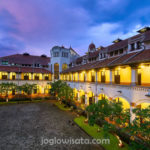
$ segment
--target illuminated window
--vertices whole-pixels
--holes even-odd
[[[54,65],[54,77],[55,79],[59,79],[59,64],[57,63],[55,64]]]
[[[2,79],[4,80],[8,79],[8,74],[3,72],[2,75]]]
[[[29,74],[27,73],[25,74],[24,75],[24,80],[29,80]]]
[[[39,80],[39,74],[35,74],[34,77],[35,80]]]
[[[66,70],[67,68],[67,64],[63,64],[62,67],[62,71]]]
[[[47,75],[49,74],[45,75],[44,80],[49,80],[49,75]]]

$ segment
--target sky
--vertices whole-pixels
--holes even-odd
[[[54,46],[64,46],[68,48],[71,46],[74,49],[81,55],[84,55],[87,50],[90,43],[93,42],[97,47],[110,45],[115,39],[119,38],[124,39],[136,34],[137,34],[137,30],[145,26],[150,26],[150,1],[148,0],[82,0],[0,0],[0,57],[13,54],[27,52],[33,55],[38,55],[45,54],[50,57],[50,49]]]

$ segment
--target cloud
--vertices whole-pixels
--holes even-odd
[[[39,55],[44,53],[48,55],[50,54],[50,48],[56,45],[63,45],[70,48],[70,45],[77,50],[78,53],[83,54],[87,51],[88,46],[91,41],[95,42],[96,46],[102,45],[106,45],[110,44],[115,39],[119,37],[125,38],[129,35],[133,35],[134,34],[129,32],[137,25],[143,26],[145,23],[138,21],[133,21],[134,15],[128,14],[127,7],[129,3],[129,0],[122,0],[121,2],[118,0],[71,0],[56,0],[58,1],[50,0],[27,0],[23,1],[17,0],[7,0],[1,1],[0,10],[0,47],[1,55],[4,55],[5,49],[9,50],[8,54],[19,52],[27,51],[32,54]],[[140,10],[139,16],[143,17]],[[129,15],[129,19],[125,17]]]

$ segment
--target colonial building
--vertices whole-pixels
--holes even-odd
[[[113,41],[113,44],[106,47],[101,46],[97,48],[94,43],[89,44],[88,52],[83,56],[81,56],[71,48],[66,48],[63,46],[55,46],[50,50],[51,58],[45,55],[37,56],[33,56],[27,53],[21,54],[12,55],[0,58],[0,83],[5,82],[13,82],[19,85],[26,83],[36,83],[39,87],[39,93],[45,93],[45,89],[47,88],[47,84],[54,80],[60,79],[65,81],[74,89],[76,101],[85,107],[90,104],[95,103],[103,98],[106,98],[110,100],[115,100],[122,101],[125,108],[141,107],[142,108],[147,107],[150,103],[150,27],[146,27],[138,31],[138,34],[129,38],[124,40],[120,39]]]
[[[61,79],[67,82],[74,90],[76,94],[76,98],[78,102],[85,105],[85,106],[94,103],[103,98],[106,98],[110,100],[117,100],[122,102],[125,108],[132,108],[137,106],[143,108],[150,104],[150,27],[146,27],[138,31],[138,34],[134,36],[124,40],[120,39],[113,41],[113,44],[106,47],[101,46],[97,48],[92,42],[89,46],[87,54],[78,58],[74,60],[69,64],[69,68],[61,72]]]
[[[7,82],[12,82],[18,85],[22,85],[26,83],[32,84],[36,84],[38,90],[34,93],[37,94],[41,94],[48,93],[48,83],[51,82],[52,78],[52,76],[51,72],[49,68],[50,58],[45,55],[37,56],[33,56],[27,53],[23,53],[25,54],[17,54],[4,57],[1,57],[0,60],[0,83]]]

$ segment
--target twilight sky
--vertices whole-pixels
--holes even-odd
[[[97,46],[106,46],[110,44],[114,40],[117,38],[121,38],[124,39],[130,36],[135,34],[138,29],[144,26],[150,26],[150,1],[148,0],[82,0],[0,0],[0,56],[3,56],[18,53],[29,52],[30,54],[37,55],[45,54],[50,55],[49,52],[52,47],[56,45],[68,47],[72,46],[81,56],[87,51],[89,44],[93,41]]]

